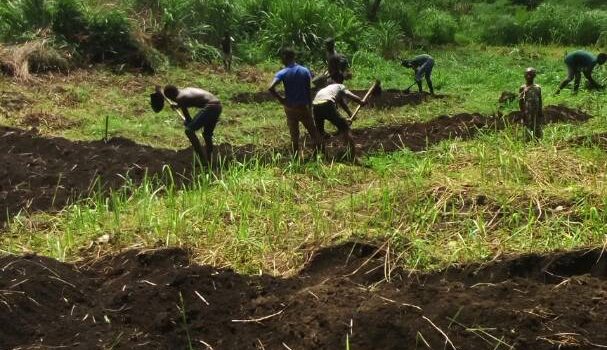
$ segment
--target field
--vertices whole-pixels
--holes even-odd
[[[0,72],[0,187],[0,349],[606,349],[607,295],[607,156],[607,92],[583,86],[577,95],[569,89],[553,94],[567,72],[562,56],[578,47],[605,53],[607,11],[602,3],[590,0],[539,3],[534,1],[459,2],[437,0],[414,21],[418,2],[403,2],[402,6],[383,2],[376,19],[370,6],[362,19],[355,13],[366,0],[300,1],[301,13],[287,13],[280,1],[157,1],[165,16],[159,16],[153,1],[91,1],[82,13],[88,32],[69,37],[56,8],[70,9],[71,0],[53,1],[48,17],[33,15],[46,12],[45,1],[22,0],[0,5]],[[336,20],[339,46],[350,56],[353,78],[345,83],[360,97],[379,78],[384,92],[371,100],[351,127],[363,164],[348,160],[342,138],[332,135],[323,156],[313,156],[304,135],[305,159],[293,159],[283,109],[266,91],[280,65],[273,51],[287,40],[303,53],[301,60],[318,74],[325,65],[313,52],[321,42],[318,35],[333,30],[318,16],[325,11]],[[216,152],[212,168],[197,163],[178,116],[169,109],[153,114],[148,101],[155,84],[202,87],[216,94],[225,106],[215,134]],[[527,141],[517,101],[501,98],[519,90],[526,67],[535,66],[543,92],[546,123],[542,140]],[[437,96],[403,90],[412,83],[412,73],[396,60],[422,52],[431,53],[437,62],[433,76]],[[226,72],[212,48],[224,24],[231,27],[238,41],[234,70]],[[64,55],[66,68],[34,69],[32,51]],[[214,11],[195,29],[186,3],[232,14],[234,23],[228,24]],[[6,52],[30,54],[29,66],[14,58],[5,65]],[[110,46],[121,41],[116,34],[139,37],[132,46]],[[159,39],[175,34],[184,46],[174,47]],[[274,10],[257,19],[254,4]],[[606,68],[599,67],[593,76],[605,84]],[[566,14],[571,8],[586,9],[579,16]],[[28,17],[15,10],[20,6],[31,10]],[[168,23],[182,29],[166,33]],[[283,16],[296,23],[287,29]],[[359,43],[353,35],[368,32]],[[281,28],[295,36],[275,34]]]

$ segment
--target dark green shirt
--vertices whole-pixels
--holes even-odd
[[[409,61],[413,67],[419,67],[426,63],[428,60],[432,60],[433,59],[432,56],[431,56],[427,54],[422,54],[420,55],[419,55],[410,60]]]
[[[570,53],[565,57],[564,62],[571,68],[579,70],[593,70],[597,63],[597,57],[589,52],[583,50],[579,50]]]

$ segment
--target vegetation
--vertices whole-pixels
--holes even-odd
[[[219,59],[218,47],[221,38],[228,32],[236,38],[237,58],[248,63],[258,63],[274,55],[282,46],[293,46],[299,49],[308,60],[317,60],[322,56],[320,48],[323,39],[332,35],[341,44],[340,50],[350,54],[362,50],[378,53],[387,58],[394,58],[401,48],[455,43],[466,44],[471,42],[495,45],[526,43],[581,45],[602,44],[607,36],[607,7],[602,1],[590,0],[505,0],[483,1],[434,0],[430,1],[320,0],[283,1],[277,0],[137,0],[114,2],[109,0],[88,2],[77,0],[8,0],[0,3],[0,42],[19,43],[36,39],[48,40],[58,49],[68,49],[75,65],[91,62],[104,62],[124,64],[150,71],[167,68],[167,59],[176,62],[207,62]]]
[[[13,218],[1,238],[2,252],[17,253],[33,251],[65,260],[132,247],[184,246],[192,248],[200,262],[234,267],[241,271],[287,274],[300,267],[309,248],[351,239],[387,242],[404,267],[419,269],[431,269],[457,263],[490,259],[497,254],[548,250],[604,244],[607,219],[604,200],[607,189],[602,176],[607,170],[604,151],[595,145],[570,141],[578,137],[607,132],[605,92],[582,92],[575,97],[565,91],[559,96],[551,95],[565,72],[561,62],[566,47],[454,47],[431,50],[439,63],[434,77],[437,90],[450,96],[421,105],[376,111],[365,110],[355,128],[431,120],[441,115],[467,112],[496,113],[500,91],[515,91],[522,82],[523,69],[532,64],[540,71],[538,82],[544,86],[545,104],[565,104],[585,109],[596,117],[584,124],[553,124],[547,127],[545,138],[539,143],[524,143],[521,127],[514,124],[501,131],[484,130],[472,140],[446,140],[422,152],[403,151],[368,155],[365,167],[322,161],[300,163],[279,152],[289,142],[281,108],[274,103],[248,104],[230,102],[230,97],[240,92],[256,91],[266,85],[279,65],[271,62],[254,67],[240,66],[232,76],[211,65],[173,68],[154,76],[131,74],[114,75],[107,71],[81,71],[59,80],[50,78],[16,89],[25,95],[39,97],[33,108],[82,122],[60,132],[43,128],[39,132],[79,139],[102,139],[105,115],[110,115],[110,135],[118,135],[159,147],[182,148],[188,146],[180,124],[170,112],[154,114],[147,108],[147,95],[157,81],[205,87],[219,95],[226,107],[217,131],[217,143],[261,145],[275,152],[274,160],[253,159],[217,172],[200,174],[193,183],[182,187],[175,184],[168,169],[163,179],[150,178],[142,184],[127,183],[123,191],[83,198],[56,214],[25,212]],[[348,82],[351,87],[366,88],[376,77],[382,80],[385,88],[403,88],[409,81],[409,71],[372,53],[362,52],[353,56],[355,80]],[[18,125],[21,115],[0,117],[1,124]],[[96,243],[101,237],[109,237],[109,243]],[[504,112],[517,108],[508,104]],[[94,245],[95,253],[85,250]],[[54,91],[66,91],[59,97]]]

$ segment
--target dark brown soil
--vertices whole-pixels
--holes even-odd
[[[140,145],[124,138],[114,138],[106,142],[75,142],[60,138],[44,138],[34,132],[0,126],[0,183],[0,200],[3,204],[0,214],[0,223],[5,222],[7,215],[13,215],[22,210],[31,211],[59,209],[72,200],[87,196],[93,190],[111,190],[120,188],[124,183],[123,176],[127,175],[133,183],[139,183],[146,177],[162,177],[168,164],[178,185],[188,182],[192,174],[193,159],[191,150],[176,151]],[[474,137],[479,130],[490,128],[498,129],[504,126],[504,120],[516,121],[517,115],[513,114],[504,118],[474,114],[461,114],[453,116],[442,116],[429,122],[377,127],[354,130],[355,139],[364,153],[383,151],[389,152],[404,148],[419,151],[444,140],[457,137],[464,139]],[[217,153],[223,160],[222,165],[226,166],[233,160],[242,161],[255,157],[265,161],[272,159],[272,152],[290,153],[286,147],[281,149],[261,149],[253,145],[235,146],[223,144],[217,147]],[[546,110],[549,121],[583,121],[590,117],[582,112],[560,107],[549,106]],[[328,142],[328,156],[343,153],[345,149],[341,138],[332,138]]]
[[[444,98],[444,95],[438,95],[433,97],[425,92],[421,93],[415,92],[407,93],[401,90],[384,90],[380,95],[370,98],[368,106],[376,109],[398,107],[408,105],[418,105],[431,98]],[[248,93],[240,93],[235,95],[230,99],[234,102],[243,103],[256,103],[271,102],[275,101],[274,97],[268,92],[262,91],[264,92]],[[353,93],[363,98],[367,92],[366,90],[352,90]]]
[[[384,253],[369,245],[346,244],[318,251],[298,276],[288,279],[265,276],[243,276],[229,270],[191,264],[187,251],[175,249],[141,252],[131,251],[112,257],[71,265],[36,256],[0,258],[0,349],[64,348],[79,349],[187,349],[189,340],[195,349],[345,349],[347,335],[352,349],[575,349],[596,349],[607,344],[607,258],[600,249],[499,259],[486,265],[467,266],[430,274],[424,274],[386,268]],[[454,346],[444,344],[447,338]]]
[[[474,137],[479,131],[488,129],[497,130],[503,129],[508,123],[517,123],[521,121],[522,115],[517,111],[504,116],[487,116],[476,113],[466,113],[449,116],[441,116],[431,121],[398,125],[392,125],[353,130],[355,141],[364,152],[383,151],[389,152],[405,148],[415,151],[420,151],[439,142],[453,138],[469,139]],[[544,115],[546,123],[566,122],[583,122],[589,120],[591,116],[579,110],[571,109],[564,106],[549,106],[544,109]],[[332,138],[329,147],[343,148],[342,141],[338,138]]]

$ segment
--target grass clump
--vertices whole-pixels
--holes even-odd
[[[422,11],[418,17],[414,32],[416,36],[431,44],[446,44],[455,42],[455,35],[458,26],[454,17],[448,12],[435,8],[429,8]]]

